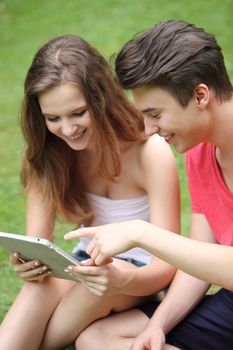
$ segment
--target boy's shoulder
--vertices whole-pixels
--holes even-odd
[[[215,150],[216,146],[212,144],[206,143],[201,143],[196,146],[190,150],[185,153],[186,172],[187,172],[188,177],[203,176],[205,176],[202,174],[209,174],[210,170],[214,165],[215,167],[216,161]]]
[[[204,159],[212,157],[214,151],[216,146],[212,144],[208,143],[201,143],[186,152],[185,155],[186,160],[191,160],[197,162],[203,162],[204,160]]]

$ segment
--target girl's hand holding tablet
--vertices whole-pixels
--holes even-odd
[[[37,260],[35,260],[25,261],[21,258],[19,253],[16,252],[10,255],[10,262],[13,267],[14,270],[20,278],[27,282],[37,281],[40,282],[45,278],[51,274],[51,270],[45,265],[41,264],[41,262]]]

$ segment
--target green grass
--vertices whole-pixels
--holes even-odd
[[[196,24],[215,34],[225,53],[226,63],[231,76],[233,76],[232,18],[233,2],[229,0],[211,0],[204,2],[200,0],[193,1],[179,0],[175,1],[165,0],[73,0],[42,0],[38,1],[24,0],[0,1],[0,161],[0,231],[24,233],[25,224],[25,199],[20,186],[19,177],[22,142],[18,120],[18,113],[22,95],[24,77],[36,50],[50,38],[59,35],[70,33],[80,35],[102,52],[106,58],[119,50],[122,44],[136,33],[145,30],[160,21],[168,19],[183,19]],[[21,283],[8,264],[8,254],[0,249],[0,320],[3,318],[20,287]],[[180,175],[182,194],[182,232],[187,233],[189,225],[189,200],[182,156],[176,154]],[[64,249],[71,250],[71,245],[63,240],[63,233],[67,231],[69,226],[58,223],[57,228],[57,241]]]

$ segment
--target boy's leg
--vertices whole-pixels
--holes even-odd
[[[218,349],[231,350],[233,347],[233,292],[222,289],[214,295],[207,295],[193,311],[193,312],[168,334],[166,338],[168,343],[183,349],[195,350],[197,349],[220,350]]]
[[[232,350],[233,342],[233,292],[221,289],[217,294],[206,296],[190,315],[176,327],[167,335],[166,340],[169,344],[165,345],[164,350],[183,349],[195,350],[200,349],[217,350],[221,349],[228,350]],[[144,314],[138,309],[131,310],[105,318],[94,323],[82,332],[76,341],[76,349],[81,350],[87,349],[92,350],[99,348],[102,350],[121,350],[129,349],[134,338],[143,331],[149,321],[147,314],[151,316],[156,309],[157,304],[155,303],[152,305],[145,304],[141,309],[148,311]]]

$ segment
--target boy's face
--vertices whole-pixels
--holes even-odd
[[[197,101],[195,97],[191,98],[187,106],[183,107],[169,92],[161,88],[145,86],[146,87],[139,87],[132,90],[133,99],[135,105],[144,115],[145,132],[148,136],[156,133],[165,139],[167,143],[174,146],[177,151],[182,153],[190,149],[199,143],[205,141],[206,131],[205,124],[203,120],[201,111],[197,108]]]

